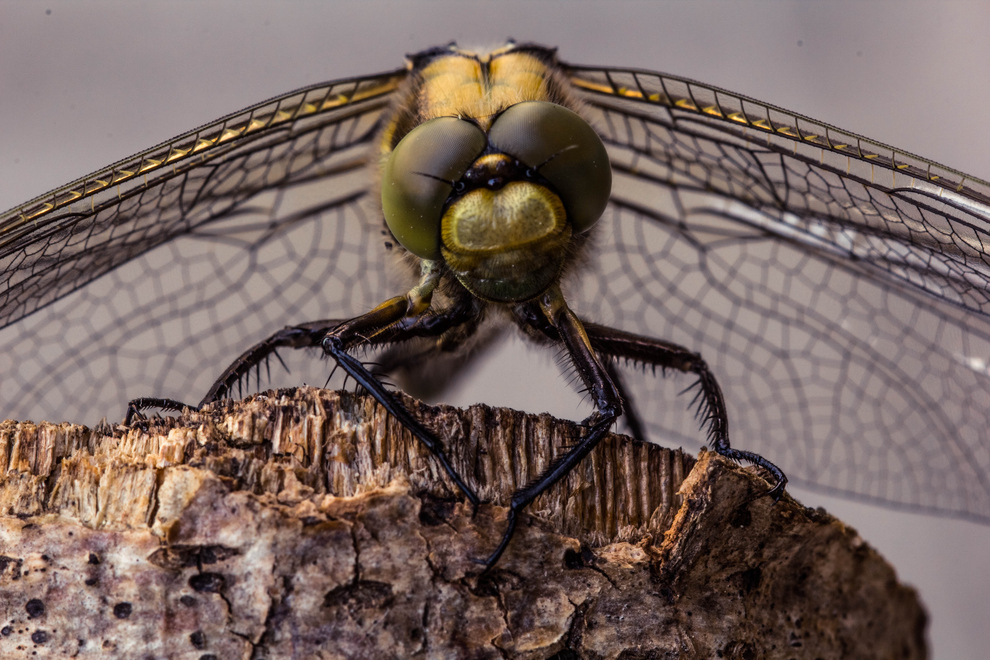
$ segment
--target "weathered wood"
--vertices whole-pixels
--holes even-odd
[[[427,452],[374,402],[362,396],[303,388],[258,396],[138,428],[98,432],[80,426],[3,422],[0,432],[0,618],[0,657],[117,657],[534,658],[701,657],[746,658],[925,658],[925,616],[914,591],[897,583],[894,571],[850,529],[825,513],[804,508],[787,496],[775,505],[764,496],[766,481],[709,453],[691,457],[612,435],[570,477],[536,502],[497,569],[483,575],[472,559],[487,556],[503,532],[505,508],[486,504],[473,516]],[[502,505],[580,432],[572,423],[500,409],[432,407],[406,400],[415,413],[444,440],[454,465],[483,498]]]

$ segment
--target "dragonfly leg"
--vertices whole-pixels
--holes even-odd
[[[594,400],[596,413],[587,420],[588,428],[585,434],[565,453],[556,459],[532,482],[514,493],[511,500],[506,529],[497,548],[484,562],[487,570],[497,562],[507,547],[514,533],[519,514],[535,499],[565,476],[598,445],[623,410],[622,396],[594,351],[581,322],[567,306],[558,287],[553,287],[544,297],[540,304],[550,325],[538,327],[551,339],[561,341],[578,373]]]
[[[439,336],[451,329],[477,317],[479,307],[466,298],[456,301],[449,309],[435,313],[428,313],[431,294],[437,280],[424,276],[423,281],[407,295],[394,297],[365,314],[340,324],[325,334],[321,341],[324,351],[362,387],[366,390],[393,416],[432,452],[453,483],[457,485],[476,510],[481,500],[463,480],[451,464],[439,439],[421,424],[383,384],[365,366],[361,361],[349,354],[349,349],[362,345],[382,345],[419,337]]]
[[[714,451],[732,460],[749,462],[764,468],[771,473],[775,482],[768,494],[776,500],[780,497],[788,480],[780,468],[756,453],[732,448],[729,441],[728,420],[724,398],[716,379],[701,356],[673,343],[632,334],[588,322],[585,326],[592,345],[598,353],[615,358],[622,358],[649,365],[696,374],[700,409],[708,429],[710,443]]]
[[[252,347],[236,359],[222,374],[197,406],[166,398],[146,397],[135,399],[129,402],[124,422],[127,426],[136,420],[145,418],[141,411],[151,408],[178,412],[184,409],[199,410],[205,405],[229,396],[233,388],[273,354],[277,356],[277,349],[283,347],[301,348],[318,346],[328,330],[341,321],[325,320],[285,328]]]
[[[277,349],[285,347],[292,348],[306,348],[319,347],[323,338],[329,330],[340,324],[342,320],[322,320],[294,326],[288,326],[247,350],[232,363],[215,382],[200,403],[200,407],[208,403],[230,396],[231,391],[263,363],[268,361],[271,356],[278,357]]]
[[[630,435],[639,442],[649,442],[639,413],[635,406],[633,397],[628,392],[621,374],[617,368],[614,360],[606,360],[604,365],[609,376],[618,391],[623,402],[623,419]]]
[[[129,426],[136,421],[144,421],[145,417],[142,411],[151,408],[179,412],[186,408],[196,410],[197,406],[191,406],[182,402],[173,399],[150,397],[143,397],[129,401],[124,421],[124,426]]]

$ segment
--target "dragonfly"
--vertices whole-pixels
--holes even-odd
[[[703,356],[721,387],[734,436],[782,467],[792,481],[847,496],[914,510],[990,522],[986,425],[990,407],[987,259],[990,183],[765,103],[683,78],[646,71],[567,65],[545,49],[558,81],[602,140],[611,165],[612,187],[601,218],[589,232],[582,262],[560,282],[561,296],[579,319],[634,335],[669,338]],[[0,387],[7,416],[90,415],[142,395],[206,391],[216,372],[205,374],[202,364],[225,364],[290,320],[356,318],[393,294],[406,271],[390,272],[388,254],[403,250],[382,223],[373,170],[380,160],[379,138],[416,65],[399,70],[308,87],[236,113],[17,207],[0,218],[2,355],[18,357]],[[688,444],[699,437],[698,422],[688,405],[669,405],[685,383],[639,370],[637,360],[601,363],[632,404],[634,435]],[[436,356],[405,375],[415,390],[443,386],[445,376],[469,365],[472,352]],[[497,333],[481,323],[472,337],[474,353],[489,345]],[[416,354],[391,354],[393,368],[415,364]],[[296,378],[316,362],[310,359],[292,367]]]

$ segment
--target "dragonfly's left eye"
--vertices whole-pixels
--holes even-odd
[[[575,234],[586,231],[598,221],[608,201],[611,189],[611,167],[605,147],[595,130],[577,114],[561,106],[543,101],[530,101],[511,106],[496,119],[489,132],[489,141],[496,149],[521,161],[528,167],[538,170],[539,174],[552,184],[564,205]]]
[[[440,117],[421,124],[408,133],[396,146],[389,158],[382,173],[382,202],[385,219],[396,240],[416,256],[426,259],[435,259],[439,256],[440,226],[443,207],[455,184],[484,150],[487,144],[486,135],[476,124],[453,117]]]

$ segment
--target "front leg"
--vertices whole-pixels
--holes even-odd
[[[515,492],[511,500],[506,530],[501,541],[493,553],[484,562],[486,570],[496,563],[507,547],[514,533],[520,512],[540,495],[564,477],[597,446],[623,410],[622,396],[595,353],[588,336],[580,320],[567,306],[558,286],[553,286],[543,297],[540,304],[546,323],[539,328],[548,338],[561,340],[572,362],[594,401],[597,413],[586,421],[589,425],[588,432],[564,454],[553,461],[549,467],[528,485]]]
[[[476,509],[481,500],[463,481],[450,463],[441,442],[413,416],[391,392],[357,359],[350,355],[349,349],[361,346],[387,344],[425,336],[438,336],[450,329],[466,322],[479,314],[479,307],[466,298],[457,301],[449,310],[428,315],[432,294],[440,278],[440,269],[425,261],[422,281],[406,295],[394,297],[365,314],[340,324],[326,333],[321,342],[324,351],[331,357],[362,387],[366,390],[393,416],[432,452],[451,480],[465,495]]]

